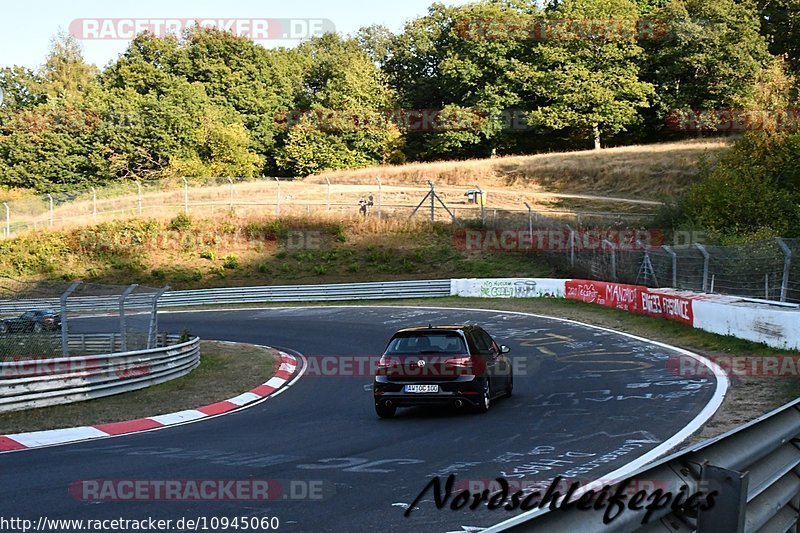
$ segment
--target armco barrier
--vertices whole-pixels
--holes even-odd
[[[639,511],[630,507],[635,489],[627,492],[623,510],[608,524],[603,522],[604,510],[579,510],[575,507],[551,511],[547,506],[506,520],[484,531],[488,532],[511,531],[529,531],[597,533],[647,531],[714,533],[718,532],[797,531],[800,504],[800,398],[756,420],[716,438],[694,445],[655,462],[621,478],[601,480],[590,484],[576,492],[570,501],[576,501],[585,491],[594,490],[597,494],[606,485],[610,486],[609,494],[626,492],[625,487],[658,487],[655,498],[639,501]],[[688,505],[689,509],[673,508],[672,504],[685,485],[683,503],[688,503],[688,496],[702,492],[697,501],[708,503],[707,495],[715,490],[713,505]],[[650,505],[657,499],[662,506],[652,511],[646,523],[642,523]]]
[[[199,365],[200,360],[199,337],[186,342],[152,349],[103,355],[15,361],[0,363],[0,412],[5,412],[82,401],[139,389],[174,379],[187,374]]]

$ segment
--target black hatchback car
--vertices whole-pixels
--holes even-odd
[[[61,316],[52,309],[35,310],[27,311],[18,317],[0,320],[0,333],[19,332],[32,332],[55,331],[61,329]]]
[[[497,344],[485,330],[475,325],[454,325],[450,326],[431,326],[402,329],[394,334],[378,364],[373,385],[374,400],[376,412],[381,418],[389,418],[394,416],[398,407],[422,405],[450,405],[456,407],[468,406],[483,414],[489,410],[492,400],[502,396],[511,396],[513,389],[513,368],[507,356],[510,348]]]

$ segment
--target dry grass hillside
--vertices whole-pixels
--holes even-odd
[[[306,178],[305,182],[324,183],[327,177],[332,183],[374,184],[376,175],[386,184],[402,185],[423,184],[428,180],[438,183],[456,186],[511,187],[533,189],[543,192],[553,192],[604,195],[656,200],[672,197],[686,189],[696,177],[700,161],[705,160],[712,165],[733,140],[727,138],[712,138],[584,151],[494,158],[477,160],[418,163],[396,166],[382,166],[353,170],[329,172]]]

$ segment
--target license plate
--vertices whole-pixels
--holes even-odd
[[[405,385],[405,392],[410,393],[439,393],[439,385]]]

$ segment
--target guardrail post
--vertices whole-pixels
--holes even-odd
[[[380,177],[376,177],[376,179],[378,183],[378,204],[377,215],[379,220],[381,219],[382,215],[382,183]]]
[[[616,282],[617,280],[616,257],[616,252],[614,244],[607,240],[603,240],[602,243],[604,248],[609,246],[611,249],[611,266],[612,280]]]
[[[184,214],[188,214],[189,207],[188,192],[188,182],[186,178],[187,177],[182,177],[182,179],[184,183]]]
[[[720,531],[735,533],[740,533],[744,531],[747,506],[748,474],[714,466],[705,463],[701,468],[701,487],[705,487],[707,491],[712,490],[719,491],[714,504],[709,510],[701,506],[698,512],[696,533],[706,533]]]
[[[673,251],[671,247],[666,245],[662,247],[671,257],[672,281],[672,287],[677,289],[677,254]]]
[[[67,299],[82,283],[81,281],[74,281],[60,297],[60,312],[61,320],[62,354],[65,358],[69,356],[68,331],[67,300]]]
[[[702,287],[702,292],[707,292],[708,277],[709,273],[710,256],[706,248],[702,244],[698,243],[694,243],[694,246],[700,251],[704,258],[703,276]]]
[[[780,298],[780,302],[785,302],[788,288],[792,255],[792,251],[781,237],[776,237],[776,241],[785,256],[783,273],[781,285]]]
[[[54,203],[52,195],[48,193],[47,195],[49,199],[49,226],[51,227],[53,226],[54,216]]]
[[[139,286],[136,284],[132,284],[124,291],[120,297],[119,302],[120,327],[121,343],[121,352],[127,352],[127,336],[125,314],[125,301],[128,295],[129,295]],[[113,352],[113,341],[112,343],[112,354]]]
[[[158,324],[158,301],[165,292],[169,290],[169,284],[156,293],[153,298],[148,334],[148,340],[147,347],[148,349],[155,348],[157,344]]]

